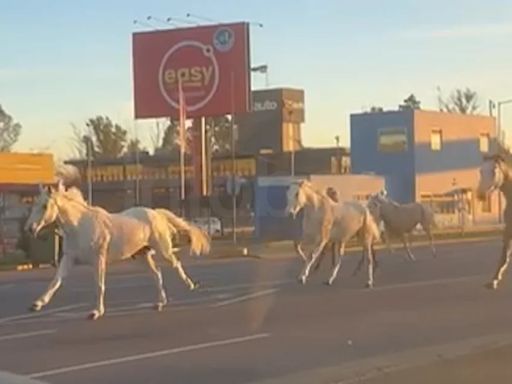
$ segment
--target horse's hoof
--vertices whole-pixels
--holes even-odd
[[[154,309],[158,312],[161,312],[163,309],[165,305],[164,303],[157,303],[154,305]]]
[[[333,281],[329,280],[328,280],[324,282],[324,285],[328,286],[332,286],[333,285]]]
[[[190,289],[191,290],[196,290],[200,288],[200,283],[198,282],[194,282]]]
[[[42,308],[42,304],[41,304],[37,302],[35,302],[35,304],[34,302],[30,308],[30,311],[35,312],[39,312]]]
[[[306,283],[306,278],[305,276],[301,276],[298,278],[298,282],[303,285],[307,284]]]
[[[486,284],[486,288],[490,289],[491,290],[497,290],[498,286],[498,281],[495,280]]]
[[[373,283],[366,283],[365,288],[370,289],[374,288],[373,287]]]
[[[95,310],[93,311],[88,315],[88,319],[91,320],[95,320],[99,319],[102,315],[99,311]]]

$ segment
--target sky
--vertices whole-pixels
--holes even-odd
[[[127,129],[133,135],[137,134],[149,148],[155,121],[135,121],[133,117],[131,48],[131,33],[149,28],[132,23],[136,19],[144,22],[147,16],[184,18],[189,13],[224,22],[243,21],[263,23],[263,28],[251,26],[251,59],[253,65],[266,63],[269,67],[270,87],[286,86],[304,88],[306,120],[302,130],[303,143],[308,146],[333,146],[335,135],[340,135],[342,144],[349,145],[349,115],[374,105],[393,110],[412,92],[421,100],[423,109],[437,109],[437,87],[445,94],[458,87],[470,87],[479,93],[483,113],[488,113],[488,100],[512,100],[512,2],[508,0],[387,0],[260,0],[256,1],[230,0],[163,1],[103,0],[0,0],[0,105],[24,126],[16,150],[51,151],[62,159],[72,155],[72,125],[84,128],[86,119],[98,115],[107,115]],[[503,107],[503,125],[512,139],[512,104]],[[253,88],[263,88],[265,84],[263,75],[253,74]],[[153,22],[156,27],[165,28],[163,24]]]

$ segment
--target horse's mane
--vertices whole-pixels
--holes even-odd
[[[327,195],[325,191],[318,190],[318,189],[314,187],[312,183],[306,180],[302,181],[298,188],[300,188],[304,186],[312,193],[316,195],[317,199],[313,199],[313,204],[315,208],[320,208],[322,204],[322,202],[326,201],[330,203],[334,203],[332,199]]]
[[[81,191],[77,188],[73,186],[73,187],[68,188],[64,193],[66,196],[73,200],[80,202],[84,204],[87,204]]]

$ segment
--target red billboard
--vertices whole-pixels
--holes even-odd
[[[187,107],[187,117],[215,116],[236,113],[244,113],[250,111],[250,78],[249,33],[248,23],[233,23],[195,27],[133,33],[133,62],[135,118],[178,117],[179,104],[178,95],[178,84],[181,80]]]

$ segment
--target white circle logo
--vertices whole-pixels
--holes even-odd
[[[220,27],[215,33],[213,39],[213,44],[216,49],[221,52],[226,52],[230,50],[234,46],[235,36],[234,32],[230,28],[224,27]]]
[[[161,62],[158,75],[159,88],[162,95],[169,104],[179,110],[179,82],[181,81],[183,91],[185,98],[187,111],[195,111],[205,106],[212,98],[217,90],[219,83],[219,67],[211,46],[203,44],[199,42],[190,40],[191,41],[183,41],[171,48],[164,56]]]

